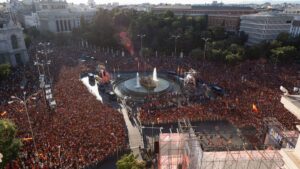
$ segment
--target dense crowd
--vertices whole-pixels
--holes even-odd
[[[175,58],[171,56],[160,55],[149,58],[137,57],[130,56],[126,57],[116,56],[108,57],[112,55],[108,53],[97,59],[102,60],[106,60],[108,68],[112,71],[116,70],[129,71],[152,71],[155,66],[158,71],[170,71],[175,72],[181,76],[191,68],[197,71],[196,77],[197,81],[209,84],[216,84],[225,89],[226,95],[202,104],[194,103],[189,103],[185,96],[179,96],[179,100],[171,94],[165,95],[161,98],[157,99],[153,99],[153,102],[148,102],[141,107],[139,116],[142,123],[149,124],[152,122],[159,123],[171,123],[176,122],[180,118],[188,118],[193,121],[202,120],[207,120],[226,119],[239,128],[248,127],[255,127],[258,131],[258,136],[264,124],[262,120],[266,117],[275,117],[288,129],[295,129],[295,124],[300,122],[289,112],[288,112],[280,102],[282,92],[278,89],[281,85],[286,87],[291,91],[298,83],[300,79],[299,74],[297,74],[297,65],[293,64],[276,66],[272,63],[264,59],[256,60],[250,60],[234,65],[226,65],[222,63],[218,63],[205,61],[196,61],[192,58],[188,56],[184,56],[184,58]],[[257,106],[257,110],[253,110],[253,105]],[[100,49],[98,52],[105,51]]]
[[[227,95],[205,103],[188,103],[187,99],[182,99],[178,102],[177,98],[184,98],[176,93],[166,95],[153,102],[148,102],[140,108],[139,117],[142,123],[147,124],[154,123],[167,123],[176,122],[181,118],[188,118],[193,121],[226,119],[238,127],[252,126],[259,130],[262,126],[264,117],[275,117],[287,128],[292,129],[298,121],[280,103],[281,92],[278,87],[282,85],[290,89],[297,81],[296,66],[280,66],[274,70],[274,65],[263,61],[247,61],[238,65],[230,66],[217,63],[195,61],[188,57],[180,58],[174,58],[167,56],[160,56],[149,59],[127,55],[122,58],[121,49],[117,52],[110,49],[93,47],[85,48],[77,46],[59,46],[49,45],[53,52],[47,56],[53,61],[49,69],[54,79],[53,92],[57,105],[56,111],[49,111],[43,97],[44,93],[40,92],[36,99],[28,102],[29,112],[33,128],[35,141],[37,145],[38,155],[35,155],[33,141],[25,139],[21,155],[16,164],[20,166],[28,166],[32,168],[36,164],[43,168],[81,168],[101,161],[116,152],[117,148],[123,148],[127,146],[126,140],[127,136],[125,123],[121,114],[109,106],[101,103],[93,97],[79,79],[81,72],[94,71],[98,63],[104,63],[106,67],[111,73],[113,79],[121,71],[152,71],[155,66],[160,71],[173,71],[181,74],[193,67],[197,72],[196,78],[224,87]],[[18,138],[30,138],[31,136],[27,119],[23,105],[17,103],[7,104],[11,95],[21,96],[23,91],[19,87],[24,76],[28,81],[28,85],[24,90],[29,94],[39,91],[38,86],[38,74],[36,69],[32,66],[17,69],[9,79],[2,81],[0,90],[1,98],[0,112],[6,112],[1,118],[10,118],[18,125]],[[95,62],[81,62],[79,58],[83,55],[96,58]],[[35,55],[37,48],[33,47],[30,53],[33,59],[40,56]],[[259,112],[253,112],[252,107],[254,103],[257,107]]]
[[[202,120],[225,119],[240,128],[253,126],[259,131],[263,126],[263,117],[276,117],[283,125],[289,129],[294,129],[296,123],[300,122],[289,112],[288,112],[280,102],[280,98],[283,93],[279,90],[279,86],[284,86],[291,90],[296,85],[298,76],[297,71],[297,67],[294,65],[284,65],[280,66],[276,69],[274,65],[263,60],[249,61],[232,66],[228,66],[216,63],[186,62],[183,59],[183,69],[195,68],[198,73],[196,78],[199,78],[207,83],[216,84],[223,87],[226,92],[226,96],[218,98],[202,104],[191,104],[187,107],[180,107],[167,110],[154,110],[142,109],[140,116],[141,121],[146,124],[150,124],[152,122],[158,123],[163,122],[171,123],[176,122],[178,118],[187,118],[193,121]],[[176,71],[177,63],[168,59],[168,63],[166,60],[160,62],[164,68],[165,64],[169,69]],[[252,105],[255,104],[258,110],[254,111]],[[163,102],[158,102],[156,106],[163,104]],[[158,62],[152,64],[158,66]]]
[[[82,168],[89,165],[93,165],[111,156],[116,153],[117,149],[121,150],[127,147],[127,135],[125,123],[122,114],[107,105],[100,102],[92,95],[82,83],[79,78],[81,73],[90,69],[86,64],[80,64],[78,60],[80,53],[85,50],[67,47],[62,50],[62,48],[52,46],[53,53],[48,56],[53,62],[50,68],[54,77],[53,92],[52,92],[57,103],[57,107],[55,111],[50,111],[47,106],[43,97],[43,92],[36,87],[32,89],[27,88],[23,89],[28,93],[27,96],[35,92],[39,92],[36,98],[28,101],[28,108],[37,149],[36,153],[24,106],[16,102],[8,105],[9,95],[15,95],[22,96],[23,90],[18,88],[19,80],[13,80],[7,84],[7,88],[1,88],[1,92],[5,93],[7,96],[3,101],[0,107],[0,112],[7,112],[0,117],[3,118],[8,118],[15,122],[18,128],[18,137],[22,139],[24,145],[21,150],[20,157],[14,164],[17,168],[22,168],[26,166],[30,168]],[[33,74],[36,76],[27,76],[28,82],[35,81],[35,86],[38,86],[38,75],[34,68]],[[15,78],[18,79],[18,76],[12,76],[7,81]]]

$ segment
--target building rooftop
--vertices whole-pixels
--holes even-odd
[[[299,119],[300,119],[300,95],[283,95],[281,98],[281,102],[287,110],[291,112],[293,114]]]
[[[252,17],[250,16],[257,17],[273,17],[282,16],[286,16],[288,15],[284,15],[280,13],[276,12],[258,12],[260,13],[250,14],[245,16],[249,16]]]
[[[248,150],[244,149],[240,151],[217,151],[209,152],[203,151],[196,139],[188,139],[190,136],[186,133],[172,133],[168,134],[160,134],[159,155],[159,169],[177,169],[179,164],[183,164],[183,166],[189,166],[189,168],[209,169],[222,168],[234,169],[238,168],[259,169],[277,169],[284,165],[283,164],[282,158],[278,151],[273,149],[259,150]]]
[[[156,9],[176,9],[180,10],[180,9],[197,10],[221,10],[221,11],[225,10],[229,11],[228,10],[232,11],[239,10],[256,10],[250,7],[234,6],[215,6],[209,5],[211,6],[199,5],[191,5],[193,6],[187,5],[160,5],[162,6],[157,6],[153,8]]]
[[[192,8],[194,10],[254,10],[254,9],[250,7],[236,6],[212,6],[214,5],[210,6],[198,5],[193,5]]]

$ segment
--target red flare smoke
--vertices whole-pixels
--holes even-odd
[[[133,56],[134,52],[133,45],[131,40],[128,36],[128,33],[126,32],[120,32],[119,34],[121,41],[122,44],[129,53]]]

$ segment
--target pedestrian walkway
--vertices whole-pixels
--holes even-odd
[[[141,160],[142,160],[141,155],[139,149],[139,147],[143,148],[144,147],[141,134],[139,130],[138,125],[133,125],[128,116],[127,110],[126,110],[125,106],[121,105],[121,111],[123,115],[128,131],[128,134],[130,147],[134,155],[138,155],[138,159]]]

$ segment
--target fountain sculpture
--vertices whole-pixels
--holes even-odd
[[[144,76],[138,73],[140,72],[135,72],[131,78],[123,80],[121,79],[117,82],[116,83],[114,87],[114,91],[119,97],[123,97],[127,96],[134,100],[138,101],[142,101],[148,96],[153,95],[157,96],[166,93],[175,91],[178,92],[180,91],[180,85],[176,83],[167,77],[163,74],[160,75],[162,76],[158,76],[156,67],[150,74],[145,73],[143,74],[147,74]]]
[[[140,82],[139,73],[137,71],[136,78],[136,86],[134,87],[139,88],[141,87]]]
[[[157,75],[156,66],[153,71],[153,81],[157,82],[158,80]]]
[[[140,82],[141,85],[148,90],[153,90],[157,87],[158,81],[156,68],[154,68],[152,77],[150,76],[141,77]]]

